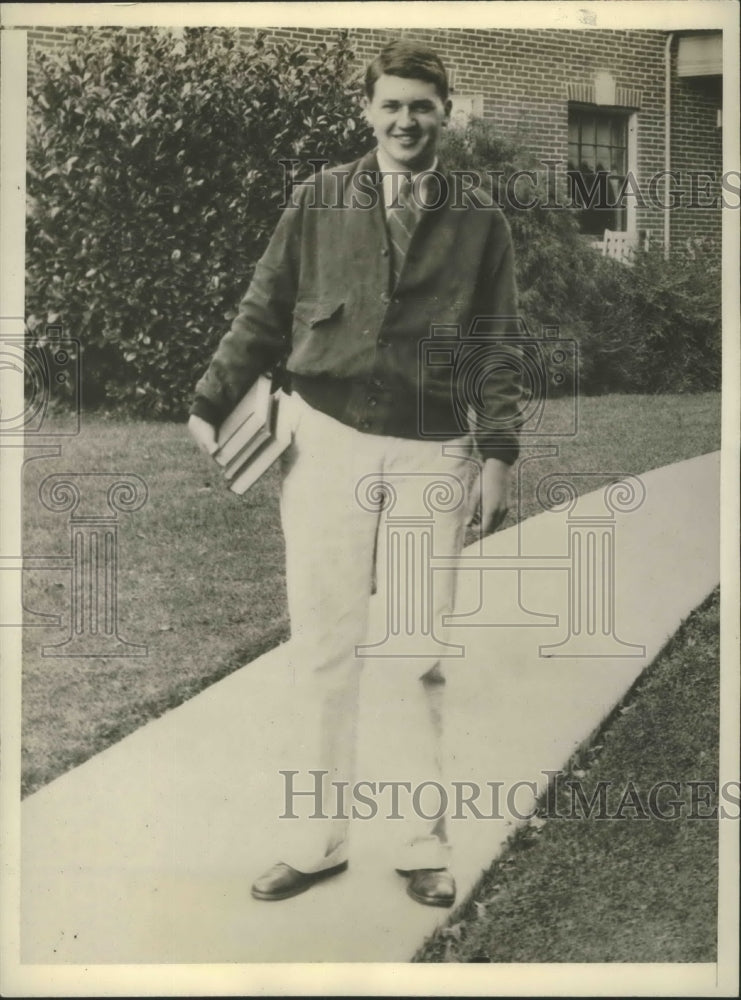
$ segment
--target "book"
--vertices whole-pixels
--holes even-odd
[[[231,480],[244,466],[253,454],[267,442],[269,441],[273,433],[275,403],[275,399],[271,397],[270,403],[265,415],[265,423],[252,432],[246,432],[243,447],[239,449],[233,457],[224,467],[224,473],[227,480]]]
[[[291,443],[292,434],[285,407],[281,407],[279,394],[271,392],[271,379],[262,375],[222,423],[217,436],[217,450],[213,457],[222,467],[231,491],[239,495],[244,494],[270,467]]]
[[[251,454],[247,462],[234,477],[229,485],[231,491],[240,495],[244,493],[263,475],[291,444],[293,435],[286,407],[279,406],[279,397],[274,397],[274,405],[272,411],[272,423],[270,437]]]
[[[265,430],[269,424],[271,406],[273,399],[270,379],[261,375],[237,405],[225,419],[219,429],[217,437],[218,450],[214,456],[219,465],[227,467],[248,447],[254,436]]]

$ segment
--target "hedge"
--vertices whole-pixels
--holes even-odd
[[[228,325],[278,217],[286,186],[278,160],[324,158],[337,162],[360,154],[370,141],[361,117],[346,32],[308,52],[295,44],[268,45],[260,35],[247,46],[226,29],[194,29],[181,38],[155,29],[136,37],[84,35],[65,56],[41,58],[41,82],[34,93],[28,150],[30,211],[27,241],[27,315],[30,328],[43,329],[47,322],[62,322],[66,335],[82,341],[85,405],[119,404],[146,415],[182,416],[196,381]]]
[[[360,155],[373,141],[360,112],[358,70],[345,32],[309,50],[290,44],[268,44],[262,35],[247,44],[227,29],[188,29],[181,38],[154,28],[136,36],[83,34],[64,56],[41,56],[38,85],[33,90],[28,149],[27,313],[29,328],[42,333],[47,323],[62,323],[65,333],[83,344],[83,403],[125,409],[144,415],[183,418],[195,383],[228,325],[280,213],[286,181],[278,160],[298,160],[297,176],[309,171],[312,157],[340,163]],[[665,261],[660,253],[638,254],[632,267],[600,257],[583,239],[573,212],[547,209],[548,192],[540,189],[537,207],[517,211],[500,195],[512,171],[539,167],[527,152],[527,141],[503,137],[494,121],[480,120],[445,132],[442,153],[447,166],[501,174],[499,197],[512,227],[522,315],[535,336],[548,324],[579,343],[579,391],[687,391],[718,388],[720,377],[720,268],[714,247],[699,243]]]

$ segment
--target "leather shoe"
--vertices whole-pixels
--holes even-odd
[[[456,890],[455,880],[448,869],[419,869],[408,871],[397,869],[399,873],[409,877],[407,888],[408,895],[416,901],[425,905],[448,907],[452,906],[455,900]]]
[[[275,901],[285,899],[302,893],[318,882],[346,870],[349,862],[345,861],[338,865],[315,873],[303,873],[282,862],[276,864],[256,880],[251,888],[251,894],[256,900]]]

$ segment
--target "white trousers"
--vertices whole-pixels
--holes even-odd
[[[436,557],[456,556],[462,548],[472,464],[470,440],[467,436],[445,444],[361,433],[313,409],[294,392],[280,404],[289,407],[295,437],[282,462],[281,515],[286,547],[286,575],[292,639],[291,648],[295,701],[308,723],[309,736],[294,787],[305,789],[313,781],[309,771],[323,771],[324,818],[299,817],[300,836],[292,837],[293,849],[282,860],[303,872],[318,872],[348,859],[349,818],[338,814],[336,783],[347,783],[345,812],[349,817],[356,774],[358,699],[368,631],[372,581],[376,578],[392,641],[374,646],[378,669],[393,671],[393,696],[403,700],[405,727],[395,774],[415,787],[423,781],[445,783],[447,754],[444,745],[444,658],[435,654],[435,640],[446,641],[442,617],[453,611],[456,571],[443,566],[423,580],[408,559],[400,573],[410,533],[426,534]],[[404,869],[447,867],[450,852],[444,817],[429,819],[414,813],[408,799],[403,821],[392,825],[400,833],[395,865]],[[314,808],[305,800],[306,814]]]

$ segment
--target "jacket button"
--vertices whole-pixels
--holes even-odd
[[[380,298],[383,303],[389,303],[390,301],[390,296],[387,292],[383,292],[382,294],[381,292]]]
[[[374,407],[377,405],[377,399],[374,397],[368,397],[367,401],[369,406]]]

